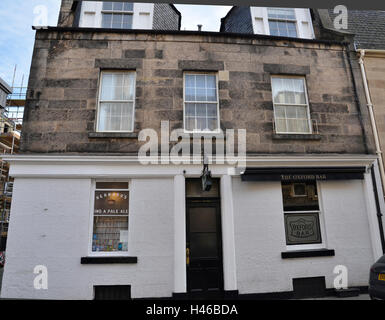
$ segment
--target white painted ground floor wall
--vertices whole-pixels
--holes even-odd
[[[131,284],[132,297],[160,297],[172,295],[173,283],[173,183],[173,179],[131,179],[129,234],[129,255],[138,257],[138,264],[80,265],[80,258],[88,255],[91,194],[91,179],[30,179],[16,178],[14,186],[13,215],[9,233],[7,252],[7,262],[4,275],[2,297],[48,299],[93,299],[93,285],[108,285]],[[33,272],[35,265],[45,265],[48,270],[48,290],[34,290],[33,281],[36,276]]]
[[[320,219],[324,218],[326,240],[325,247],[335,250],[335,257],[321,257],[286,259],[281,259],[281,252],[287,251],[285,236],[283,208],[280,182],[243,182],[238,178],[233,178],[236,253],[238,290],[242,294],[271,292],[292,291],[292,278],[325,276],[327,288],[333,288],[333,281],[336,276],[333,272],[335,265],[345,265],[348,269],[348,286],[367,286],[370,266],[374,261],[369,231],[369,227],[363,182],[359,180],[321,182],[319,186],[321,212]]]
[[[70,161],[35,159],[11,162],[11,173],[15,178],[7,252],[7,257],[1,294],[3,298],[72,299],[93,299],[93,285],[131,285],[132,298],[161,297],[171,297],[174,292],[184,292],[186,287],[185,226],[185,202],[184,177],[199,177],[202,165],[187,165],[143,166],[120,160],[95,159],[91,161],[75,159]],[[225,290],[239,290],[240,294],[292,291],[292,278],[325,276],[328,289],[333,286],[333,267],[341,264],[347,266],[349,271],[349,286],[366,286],[370,266],[380,253],[380,246],[374,198],[369,174],[365,174],[365,180],[335,181],[320,182],[321,209],[325,227],[325,248],[335,249],[335,257],[281,259],[281,253],[286,250],[282,196],[280,182],[243,182],[230,166],[211,166],[213,176],[221,178],[222,220]],[[138,257],[138,264],[81,265],[80,258],[88,255],[93,196],[92,180],[109,178],[130,179],[129,218],[129,255]],[[33,284],[35,276],[33,270],[36,265],[45,265],[48,269],[48,290],[35,290]],[[352,160],[349,165],[361,163]],[[365,158],[362,163],[371,162]],[[297,166],[302,164],[296,159]]]

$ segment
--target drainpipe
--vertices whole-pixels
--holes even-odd
[[[369,91],[365,68],[364,64],[365,50],[361,49],[359,51],[360,56],[359,63],[363,80],[368,109],[375,142],[376,149],[376,153],[378,157],[378,162],[382,185],[383,190],[385,190],[385,173],[383,160],[381,148],[380,146],[378,133],[376,124],[373,110],[373,106]]]

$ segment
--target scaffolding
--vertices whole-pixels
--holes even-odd
[[[9,175],[9,163],[5,161],[1,157],[0,170],[0,240],[0,251],[4,251],[5,249],[10,216],[10,211],[13,188],[13,179]],[[0,112],[0,149],[2,156],[9,154],[18,153],[19,149],[20,135],[16,123],[7,117],[4,112]]]
[[[14,87],[14,81],[16,70],[16,65],[12,83],[12,93],[8,94],[6,105],[4,109],[0,110],[0,192],[0,252],[5,251],[6,245],[6,241],[8,234],[8,230],[13,189],[13,178],[9,176],[9,163],[3,160],[4,155],[14,154],[19,152],[20,134],[22,126],[23,117],[26,98],[27,88],[23,87],[24,75],[20,87]]]

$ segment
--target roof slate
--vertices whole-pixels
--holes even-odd
[[[373,10],[348,10],[348,30],[344,30],[355,34],[355,39],[356,45],[358,49],[385,49],[385,11]],[[328,10],[330,17],[334,22],[334,18],[339,14],[334,14],[332,10]]]

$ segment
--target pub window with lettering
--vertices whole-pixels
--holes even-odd
[[[321,211],[320,210],[317,184],[315,180],[303,182],[282,181],[283,206],[284,208],[284,218],[286,237],[286,245],[292,245],[321,244],[322,240],[320,220]]]
[[[129,212],[129,182],[96,182],[96,187],[94,195],[93,229],[92,238],[92,252],[95,253],[100,252],[123,253],[128,251],[128,234]]]

